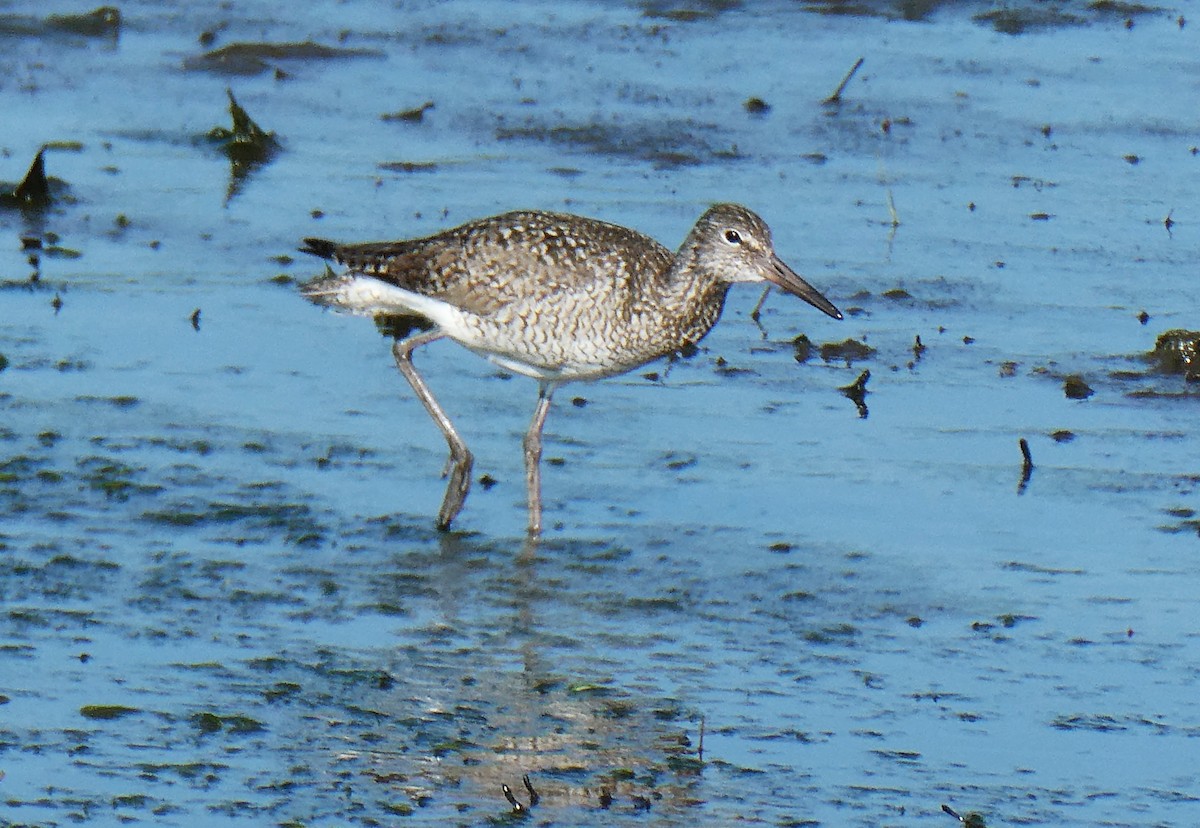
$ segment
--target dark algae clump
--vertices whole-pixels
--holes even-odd
[[[235,167],[247,167],[267,162],[280,147],[274,133],[261,128],[238,102],[231,90],[227,90],[232,128],[215,127],[208,134],[209,139],[220,146]]]
[[[843,359],[848,367],[854,362],[870,358],[875,352],[873,348],[863,342],[852,339],[847,339],[839,343],[825,343],[820,346],[820,355],[823,361],[830,362]]]
[[[214,127],[206,136],[208,141],[219,147],[230,161],[230,185],[228,196],[232,197],[247,177],[255,170],[271,161],[282,148],[274,133],[261,128],[237,101],[231,89],[227,91],[232,128]]]
[[[865,419],[868,415],[868,408],[865,401],[866,395],[869,393],[866,387],[867,383],[870,378],[870,370],[864,370],[852,384],[839,388],[840,392],[854,403],[858,411],[860,418]]]
[[[1157,370],[1165,374],[1181,374],[1189,381],[1200,381],[1200,331],[1193,331],[1182,329],[1174,329],[1163,333],[1157,338],[1155,346],[1149,355]]]
[[[0,15],[0,35],[10,35],[40,37],[79,37],[110,38],[119,35],[122,21],[119,9],[109,6],[101,6],[89,12],[74,14],[51,14],[44,18],[20,15]]]
[[[0,192],[0,207],[12,209],[33,210],[48,207],[53,201],[51,182],[45,172],[45,147],[41,147],[36,155],[22,180],[10,189],[6,184]]]
[[[112,720],[142,712],[138,709],[120,705],[86,705],[80,708],[80,714],[86,718],[94,720]]]
[[[1081,375],[1073,374],[1065,377],[1063,386],[1065,395],[1070,399],[1081,400],[1091,397],[1095,392],[1088,384]]]
[[[101,37],[119,34],[121,23],[121,15],[118,7],[102,6],[90,12],[79,14],[52,14],[46,18],[45,25],[49,29],[90,37]]]

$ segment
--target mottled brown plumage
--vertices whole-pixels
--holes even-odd
[[[836,308],[775,256],[768,227],[758,216],[740,205],[721,204],[706,211],[675,254],[646,235],[610,223],[572,215],[531,211],[512,212],[476,221],[424,238],[407,241],[345,245],[309,238],[303,251],[339,262],[346,270],[308,282],[302,289],[312,301],[360,314],[415,313],[429,318],[435,329],[395,344],[396,362],[445,434],[451,449],[451,481],[437,524],[445,529],[458,512],[468,489],[471,455],[411,363],[411,351],[445,335],[508,369],[540,380],[540,401],[525,442],[531,534],[540,531],[540,435],[553,389],[562,383],[620,374],[699,341],[718,321],[729,286],[737,282],[769,282],[801,298],[835,318],[842,318]]]

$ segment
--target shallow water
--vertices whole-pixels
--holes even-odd
[[[1197,328],[1195,172],[1197,35],[1184,6],[1145,12],[1011,4],[1026,25],[973,18],[989,4],[402,4],[350,2],[296,8],[123,5],[120,31],[94,36],[45,25],[42,4],[0,6],[1,180],[17,182],[41,143],[79,141],[47,152],[48,171],[68,188],[48,211],[0,211],[0,605],[0,824],[479,824],[510,819],[501,784],[527,803],[525,773],[542,796],[532,814],[542,824],[953,825],[942,804],[997,825],[1194,825],[1198,818],[1198,504],[1197,389],[1141,359],[1165,329]],[[734,290],[723,321],[691,359],[560,393],[546,430],[547,540],[526,547],[520,445],[536,390],[447,343],[417,358],[495,486],[476,486],[453,534],[434,533],[444,447],[369,322],[320,313],[294,290],[320,263],[288,260],[302,235],[360,239],[412,236],[513,207],[565,209],[630,224],[674,246],[708,202],[742,200],[771,222],[780,254],[849,314],[841,324],[773,293],[756,327],[753,288]],[[283,149],[238,179],[206,133],[228,123],[226,87]],[[197,39],[209,31],[213,44],[313,42],[354,54],[280,56],[215,68]],[[796,361],[792,340],[803,332],[817,344],[864,338],[876,351],[863,361]],[[839,391],[868,369],[866,417]],[[866,60],[836,105],[822,103],[859,55]],[[1064,395],[1065,377],[1079,374],[1096,393],[1081,401]],[[1020,437],[1029,440],[1035,469],[1022,486]],[[433,101],[420,120],[380,119]],[[20,237],[44,241],[35,266]]]

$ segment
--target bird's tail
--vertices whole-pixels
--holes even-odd
[[[325,239],[317,238],[303,238],[304,246],[300,248],[300,252],[317,256],[323,259],[331,260],[335,258],[338,247],[337,243]]]

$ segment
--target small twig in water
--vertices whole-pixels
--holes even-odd
[[[525,787],[530,796],[530,803],[529,807],[532,808],[538,804],[540,800],[540,796],[532,785],[528,774],[524,774],[522,780]]]
[[[831,95],[822,102],[828,104],[836,104],[841,102],[841,94],[849,82],[864,62],[864,58],[860,57],[855,63],[842,80],[832,95]]]
[[[770,285],[764,289],[764,290],[750,314],[750,317],[753,321],[758,322],[760,317],[760,313],[771,290]]]
[[[1022,494],[1028,484],[1034,467],[1028,443],[1025,438],[1019,438],[1019,445],[1023,458],[1021,478],[1018,485],[1018,494]]]
[[[699,729],[697,758],[702,762],[703,761],[705,726],[705,717],[702,715],[700,722]]]

